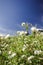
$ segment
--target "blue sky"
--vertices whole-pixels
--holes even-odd
[[[33,25],[37,24],[37,27],[43,28],[43,0],[0,0],[0,33],[8,33],[12,34],[16,32],[18,30],[22,30],[21,23],[24,22],[32,23]]]

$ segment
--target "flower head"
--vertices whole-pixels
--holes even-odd
[[[26,45],[23,45],[22,51],[23,51],[27,48]]]
[[[25,31],[25,34],[27,34],[27,31]]]
[[[26,56],[26,55],[22,55],[21,58],[27,57]]]
[[[1,51],[0,49],[0,53],[1,55]]]
[[[36,27],[32,27],[31,30],[32,32],[37,31]]]
[[[14,53],[7,58],[12,58],[17,55],[16,54],[16,53]]]
[[[8,54],[11,54],[11,51],[9,51]]]
[[[43,51],[39,50],[35,50],[34,52],[35,56],[37,54],[38,55]]]
[[[30,59],[34,58],[33,54],[32,56],[28,57],[28,60],[32,60]]]
[[[23,26],[25,25],[25,22],[24,22],[20,25]]]

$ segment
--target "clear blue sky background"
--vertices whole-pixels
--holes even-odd
[[[16,32],[18,30],[22,30],[21,23],[24,22],[32,23],[33,25],[37,24],[37,26],[43,28],[43,0],[0,0],[0,33],[8,33],[12,34]]]

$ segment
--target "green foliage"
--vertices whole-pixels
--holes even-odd
[[[15,36],[7,38],[8,39],[3,38],[2,40],[0,37],[0,65],[43,65],[43,36],[41,35],[36,35],[35,38],[33,34],[27,36],[25,35],[19,36]]]

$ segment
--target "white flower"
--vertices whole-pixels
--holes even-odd
[[[33,54],[32,56],[28,57],[28,61],[32,59],[33,58],[34,58]]]
[[[10,35],[11,34],[7,34],[5,37],[6,40]]]
[[[27,31],[17,31],[17,34],[22,35],[27,34]]]
[[[23,52],[26,48],[27,48],[25,44],[22,49]]]
[[[39,50],[35,50],[34,52],[35,56],[37,54],[38,55],[43,51]]]
[[[21,58],[27,57],[26,56],[26,55],[22,55]]]
[[[25,34],[27,34],[27,31],[25,31]]]
[[[36,27],[32,27],[31,30],[32,32],[37,31]]]
[[[14,53],[7,58],[12,58],[17,55],[16,54],[16,53]]]
[[[25,50],[25,46],[22,50],[23,52]]]
[[[0,53],[1,55],[1,51],[0,49]]]
[[[25,25],[25,22],[24,22],[20,25],[23,26]]]
[[[8,54],[11,54],[11,51],[9,51]]]
[[[22,31],[21,30],[20,35],[23,35],[24,33],[24,31]]]

